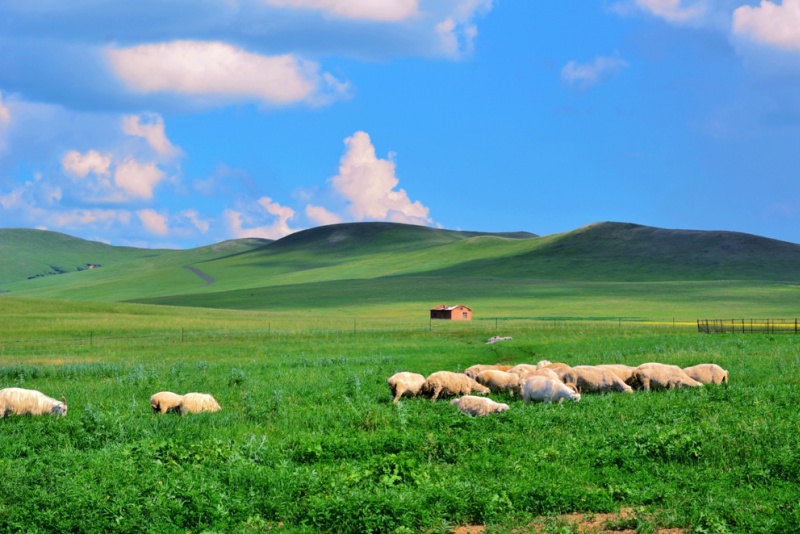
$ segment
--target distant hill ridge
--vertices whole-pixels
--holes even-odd
[[[47,231],[23,229],[0,229],[0,290],[22,296],[115,301],[129,300],[182,304],[192,294],[191,305],[201,305],[209,299],[221,299],[236,308],[236,301],[250,296],[254,288],[295,287],[349,280],[384,280],[390,277],[398,283],[422,277],[435,288],[437,279],[476,288],[489,286],[480,280],[501,280],[512,285],[514,280],[629,281],[758,280],[797,283],[800,278],[800,245],[738,232],[663,229],[628,223],[600,222],[559,234],[540,236],[526,232],[468,232],[394,223],[347,223],[317,227],[295,233],[278,240],[238,239],[186,250],[150,249],[118,247]],[[78,272],[91,264],[101,268]]]

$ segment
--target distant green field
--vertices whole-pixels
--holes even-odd
[[[279,313],[0,298],[0,385],[32,388],[69,399],[69,413],[64,418],[11,416],[0,421],[0,532],[446,532],[458,525],[486,524],[489,532],[576,532],[556,514],[628,511],[633,515],[610,526],[646,532],[675,527],[690,532],[792,533],[800,522],[800,411],[800,342],[795,335],[698,335],[693,324],[641,323],[583,318],[479,320],[468,323],[370,319],[284,309]],[[392,405],[385,379],[396,371],[462,370],[473,363],[534,363],[542,358],[574,364],[666,362],[683,366],[712,361],[730,370],[730,386],[631,394],[585,395],[580,403],[526,406],[512,397],[492,395],[512,408],[494,417],[470,418],[446,402],[418,398]],[[148,397],[159,390],[211,392],[221,402],[222,412],[182,417],[151,414]],[[485,345],[492,335],[512,336],[510,341]]]
[[[94,244],[46,232],[6,230],[0,233],[0,243],[9,253],[0,264],[0,288],[9,296],[76,301],[128,302],[223,309],[249,310],[291,315],[301,311],[333,317],[390,317],[395,319],[424,320],[430,307],[441,303],[469,305],[478,319],[557,317],[597,317],[663,321],[691,321],[703,317],[745,318],[796,317],[800,292],[800,245],[729,232],[670,231],[626,224],[602,223],[559,235],[540,237],[522,234],[481,234],[384,223],[362,223],[321,227],[294,234],[273,243],[257,240],[240,240],[184,251],[147,251]],[[46,263],[75,264],[80,259],[103,264],[98,268],[29,278],[24,267],[9,258],[40,258],[49,253]]]

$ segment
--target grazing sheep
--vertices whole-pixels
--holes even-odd
[[[562,375],[562,379],[565,384],[574,384],[581,392],[600,393],[614,391],[628,393],[632,393],[632,388],[626,384],[611,370],[599,368],[594,366],[575,366]]]
[[[452,399],[450,404],[455,405],[464,413],[473,416],[485,416],[492,413],[499,413],[509,410],[509,405],[502,403],[498,403],[488,398],[466,395],[459,398]]]
[[[542,367],[536,369],[532,371],[525,372],[520,375],[520,384],[524,384],[524,381],[528,378],[535,376],[542,376],[550,378],[557,380],[561,382],[559,375],[552,369],[546,367]]]
[[[580,401],[581,394],[559,380],[539,375],[533,375],[524,382],[522,389],[522,396],[525,403],[534,402],[555,402],[562,403],[564,399]]]
[[[167,391],[163,391],[152,395],[150,398],[150,404],[154,413],[158,413],[179,412],[181,403],[183,396]]]
[[[68,410],[66,398],[62,395],[62,401],[51,398],[36,390],[32,390],[19,388],[5,388],[0,391],[0,419],[10,414],[21,415],[44,415],[49,414],[58,417],[66,415]]]
[[[559,377],[563,382],[563,375],[572,368],[572,367],[567,364],[559,362],[551,363],[542,366],[542,367],[551,369],[557,373]]]
[[[398,372],[390,377],[387,381],[393,397],[393,403],[397,403],[402,396],[414,397],[419,394],[426,379],[423,375],[417,373],[407,372]]]
[[[615,373],[622,381],[627,383],[636,368],[637,367],[620,364],[600,364],[595,367],[601,368],[608,369]]]
[[[487,370],[482,372],[475,377],[475,381],[484,386],[488,387],[491,392],[496,393],[508,392],[512,394],[519,392],[520,386],[520,376],[514,373],[496,370]]]
[[[523,374],[533,372],[540,368],[536,365],[526,364],[518,364],[507,370],[507,372],[516,374],[522,376]]]
[[[715,364],[699,364],[694,366],[684,368],[683,371],[691,378],[703,384],[714,384],[719,385],[723,383],[728,384],[728,371]]]
[[[473,379],[482,372],[486,370],[498,370],[505,371],[509,370],[512,366],[508,365],[494,364],[477,364],[467,368],[463,373],[464,374]]]
[[[646,363],[637,367],[630,379],[629,384],[637,389],[649,390],[662,389],[672,389],[680,387],[699,387],[703,384],[693,379],[688,375],[679,366],[657,363]]]
[[[439,396],[467,395],[473,392],[481,394],[486,394],[490,392],[488,388],[480,384],[473,379],[461,373],[455,373],[447,371],[438,371],[430,375],[426,380],[422,387],[422,393],[430,397],[434,403]]]
[[[188,413],[215,412],[219,411],[221,408],[212,395],[200,393],[188,393],[183,396],[180,406],[180,412],[182,416]]]

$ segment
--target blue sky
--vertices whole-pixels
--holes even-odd
[[[741,231],[800,244],[800,0],[562,0],[558,2],[491,0],[146,0],[124,3],[95,0],[6,0],[0,4],[0,226],[48,229],[119,246],[189,248],[241,237],[279,238],[295,231],[336,222],[395,221],[459,230],[560,233],[599,221],[631,222],[665,228]]]

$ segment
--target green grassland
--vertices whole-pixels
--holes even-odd
[[[463,303],[473,308],[476,318],[565,316],[578,317],[614,317],[661,320],[692,320],[698,317],[794,317],[800,286],[800,246],[739,233],[666,230],[620,223],[600,223],[562,234],[540,237],[529,234],[482,234],[385,223],[330,225],[293,234],[279,241],[241,240],[185,251],[114,250],[115,255],[100,256],[101,268],[28,279],[29,271],[20,268],[0,270],[0,287],[10,296],[103,302],[127,302],[294,313],[301,309],[325,309],[327,314],[408,317],[423,317],[429,307],[442,303]],[[48,249],[52,264],[65,253],[59,242],[44,242],[50,233],[44,231],[30,247],[21,247],[19,240],[12,241],[21,258],[33,254],[27,249]]]
[[[490,532],[572,532],[556,515],[565,512],[598,513],[632,509],[633,517],[615,525],[654,533],[659,528],[682,528],[689,532],[792,532],[800,522],[800,413],[798,337],[791,335],[701,335],[690,326],[587,321],[510,320],[463,323],[339,324],[298,314],[176,308],[145,305],[0,299],[5,323],[0,339],[0,383],[36,389],[69,399],[67,417],[7,417],[0,422],[0,530],[10,532],[443,532],[463,524],[486,524]],[[385,379],[396,371],[460,370],[478,362],[534,362],[544,358],[573,364],[667,362],[683,366],[714,361],[730,370],[730,385],[693,390],[585,396],[578,404],[528,405],[505,395],[492,395],[512,409],[486,419],[464,416],[445,400],[407,399],[393,406]],[[152,415],[147,398],[159,390],[212,392],[224,409],[216,414]],[[486,346],[491,335],[510,335],[513,340]],[[70,333],[95,331],[92,339]]]
[[[277,241],[237,240],[185,251],[111,247],[49,232],[0,230],[0,318],[0,387],[29,387],[70,401],[67,417],[8,417],[0,420],[0,532],[446,532],[458,525],[485,524],[489,532],[576,532],[557,514],[629,511],[633,515],[608,527],[646,533],[669,527],[697,533],[793,533],[800,522],[800,338],[791,334],[699,335],[695,318],[798,317],[800,246],[742,234],[665,230],[606,222],[554,236],[461,232],[387,224],[349,224],[311,229]],[[410,399],[392,405],[386,379],[396,371],[458,371],[476,363],[534,363],[541,359],[575,364],[664,362],[683,366],[712,361],[730,370],[730,386],[633,394],[585,395],[579,403],[527,406],[510,396],[492,395],[512,409],[486,419],[464,416],[446,401]],[[152,415],[148,397],[160,390],[212,392],[224,409],[216,414]],[[428,321],[427,308],[439,303],[466,304],[476,313],[472,322]],[[510,341],[486,345],[493,335],[512,336]]]

